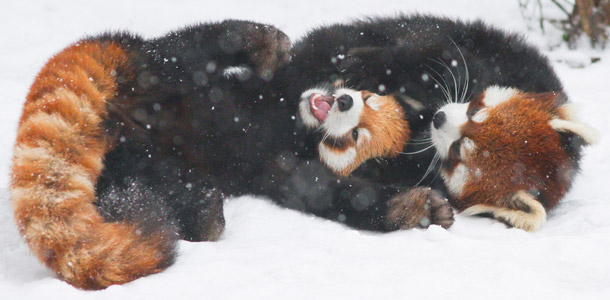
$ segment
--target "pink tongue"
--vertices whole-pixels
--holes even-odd
[[[310,97],[310,109],[315,118],[321,122],[323,122],[327,117],[332,105],[332,102],[335,100],[331,97],[318,94],[315,94]]]
[[[324,121],[328,115],[328,111],[329,111],[331,107],[327,102],[320,100],[321,101],[316,101],[316,107],[318,108],[317,110],[313,109],[312,108],[312,112],[317,119],[321,122],[325,122]]]

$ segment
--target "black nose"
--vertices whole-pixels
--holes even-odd
[[[349,110],[353,105],[353,99],[351,96],[347,95],[341,95],[337,100],[339,110],[342,112]]]
[[[433,116],[433,124],[435,129],[439,129],[446,121],[446,115],[444,112],[440,111]]]

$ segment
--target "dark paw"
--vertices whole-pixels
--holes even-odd
[[[415,188],[402,193],[389,200],[386,224],[389,230],[408,229],[416,227],[427,228],[432,224],[439,225],[444,228],[448,228],[454,223],[453,212],[447,200],[437,192],[429,188]]]
[[[290,51],[291,43],[287,35],[275,27],[268,25],[244,21],[226,21],[222,24],[228,27],[226,32],[221,39],[221,45],[228,45],[237,51],[243,51],[246,55],[254,68],[258,76],[267,80],[271,79],[275,70],[280,67],[288,63],[290,59]]]
[[[386,74],[387,70],[392,68],[393,62],[384,62],[385,58],[392,57],[392,55],[386,47],[356,47],[349,49],[346,57],[339,62],[338,66],[347,84],[353,84],[357,83],[360,89],[366,89],[378,93],[384,91],[379,91],[379,85],[383,75]]]
[[[182,206],[178,209],[178,220],[180,228],[180,238],[190,241],[217,241],[224,230],[225,224],[223,209],[223,202],[224,194],[217,189],[203,189],[202,191],[192,194],[191,202]]]

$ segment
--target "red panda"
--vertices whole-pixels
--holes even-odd
[[[11,196],[18,230],[34,254],[63,280],[81,289],[100,289],[162,271],[174,262],[176,254],[175,246],[178,238],[194,241],[216,241],[224,230],[223,193],[242,193],[250,187],[251,176],[235,177],[231,169],[253,173],[271,164],[265,159],[242,158],[246,155],[268,154],[275,145],[258,143],[259,139],[244,139],[243,126],[237,120],[235,106],[243,107],[243,116],[262,119],[265,111],[252,99],[268,86],[273,72],[288,63],[290,43],[286,35],[272,26],[240,20],[228,20],[186,27],[156,39],[146,40],[129,33],[110,33],[84,39],[68,47],[50,59],[36,77],[27,96],[19,123],[12,164]],[[296,108],[289,107],[275,113],[285,118],[272,124],[284,129],[294,122],[290,117]],[[259,121],[250,134],[268,138],[266,125]],[[285,150],[293,140],[286,140],[277,151]],[[230,73],[236,68],[245,72],[238,76]],[[259,145],[266,148],[255,153],[250,150]],[[222,123],[222,133],[216,135],[217,125]],[[251,143],[242,148],[238,142]]]
[[[392,158],[397,156],[410,138],[410,129],[403,108],[393,96],[381,96],[368,91],[357,91],[344,88],[334,90],[335,96],[327,96],[325,91],[308,90],[305,98],[310,100],[308,102],[302,101],[299,108],[303,123],[310,128],[319,128],[325,133],[318,147],[319,159],[338,175],[347,176],[365,161],[371,158]],[[333,105],[336,101],[338,105]]]
[[[515,89],[492,86],[477,98],[468,103],[454,103],[444,106],[435,114],[431,128],[431,138],[443,161],[441,173],[451,197],[450,201],[457,210],[466,215],[486,214],[513,227],[534,232],[546,221],[546,212],[555,207],[568,190],[578,169],[579,154],[574,153],[573,147],[578,144],[577,139],[582,139],[586,145],[593,143],[596,138],[595,131],[575,119],[571,104],[565,103],[563,94],[549,93],[525,93]]]
[[[96,289],[119,283],[125,283],[143,275],[159,272],[172,263],[174,256],[174,244],[171,237],[162,232],[143,235],[136,226],[123,223],[106,223],[97,210],[95,188],[97,179],[102,171],[104,154],[113,147],[114,140],[104,132],[101,123],[107,114],[106,107],[108,101],[112,101],[117,92],[119,74],[125,81],[134,75],[130,68],[130,53],[115,43],[85,41],[70,46],[52,58],[39,73],[29,91],[19,123],[12,168],[11,195],[18,229],[36,256],[46,265],[72,285],[86,289]]]
[[[513,227],[529,231],[537,230],[546,220],[546,212],[555,207],[567,192],[578,169],[581,145],[595,143],[596,131],[575,119],[572,106],[561,93],[525,93],[516,89],[491,86],[478,97],[467,103],[453,103],[443,106],[434,116],[430,125],[431,143],[438,152],[441,162],[440,172],[448,192],[451,205],[465,215],[490,214],[496,219]],[[408,123],[400,106],[393,96],[379,96],[369,92],[340,89],[333,98],[312,91],[309,107],[301,102],[300,112],[306,125],[324,130],[325,136],[319,144],[320,159],[339,175],[346,176],[352,174],[366,160],[386,157],[391,165],[409,139]],[[393,176],[408,175],[413,171],[406,169],[395,170],[390,166]],[[336,102],[346,101],[348,94],[354,103],[345,110],[340,109],[346,104],[332,105]]]
[[[299,107],[299,114],[305,127],[321,132],[322,137],[318,145],[319,160],[341,178],[338,182],[359,181],[359,174],[352,176],[356,170],[369,159],[386,159],[391,163],[399,160],[403,149],[410,139],[411,132],[404,108],[392,94],[383,96],[367,91],[359,91],[341,87],[331,90],[316,88],[305,91],[301,96]],[[378,203],[377,213],[381,215],[375,218],[375,222],[381,223],[384,230],[410,229],[416,227],[428,228],[432,223],[448,229],[453,223],[453,212],[447,202],[440,193],[428,187],[412,187],[390,183],[381,189],[380,195],[386,190],[398,192]],[[403,168],[403,163],[392,164],[393,172],[387,172],[394,182],[400,182],[408,177],[409,169]]]

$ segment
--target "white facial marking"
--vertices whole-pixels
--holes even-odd
[[[458,197],[461,195],[463,187],[469,179],[469,170],[465,165],[460,163],[454,170],[452,174],[448,174],[445,170],[441,172],[449,191],[453,196]]]
[[[358,130],[358,137],[357,144],[358,148],[366,139],[367,141],[371,140],[371,135],[369,131],[365,128],[361,128],[359,129]]]
[[[338,98],[342,95],[348,95],[352,97],[353,101],[353,106],[348,110],[343,112],[339,111],[338,105],[336,101],[331,108],[326,119],[322,125],[322,127],[328,135],[335,137],[341,137],[358,125],[362,111],[364,106],[364,102],[361,95],[361,92],[345,88],[336,90],[335,94]]]
[[[301,94],[300,98],[299,107],[299,114],[304,124],[308,129],[312,129],[317,128],[321,123],[315,118],[311,112],[310,106],[309,99],[311,95],[316,94],[327,95],[328,91],[318,88],[313,88],[308,90],[307,90]]]
[[[463,160],[465,160],[470,153],[476,149],[476,147],[475,143],[471,139],[466,137],[462,141],[460,152],[460,154]]]
[[[472,119],[473,121],[479,123],[483,122],[487,119],[488,115],[487,108],[485,108],[480,110],[472,117]]]
[[[318,149],[319,147],[319,154],[322,161],[330,168],[338,172],[342,171],[354,162],[357,154],[355,148],[351,147],[344,151],[340,153],[335,152],[328,148],[324,143],[320,143]]]
[[[443,159],[448,156],[449,148],[453,142],[461,138],[460,127],[468,121],[466,113],[468,105],[467,103],[452,103],[447,105],[446,105],[439,110],[445,113],[446,121],[439,129],[434,128],[434,124],[431,124],[431,137],[434,145]]]
[[[507,87],[491,86],[485,90],[485,96],[483,101],[486,107],[494,106],[506,101],[513,97],[513,96],[519,92],[517,89]]]

